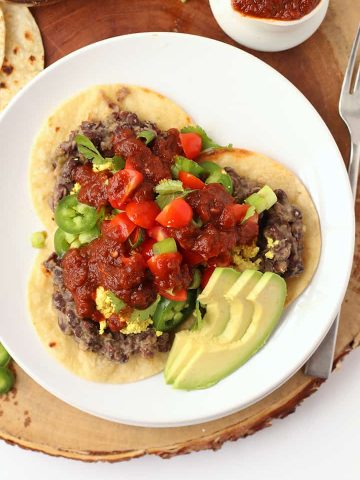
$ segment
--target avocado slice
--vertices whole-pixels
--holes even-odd
[[[277,197],[274,191],[267,185],[263,186],[258,192],[254,193],[245,199],[243,202],[251,206],[254,206],[257,212],[257,213],[261,213],[266,210],[272,207],[277,201]]]
[[[245,334],[240,340],[228,343],[219,342],[219,338],[210,339],[205,337],[198,341],[191,341],[188,353],[182,364],[181,372],[177,376],[173,383],[174,388],[189,390],[206,388],[215,384],[228,375],[234,372],[248,360],[263,346],[277,324],[283,311],[287,291],[286,284],[283,278],[274,273],[266,272],[247,296],[247,300],[253,303],[254,311],[252,320]]]
[[[164,372],[166,383],[171,383],[181,371],[183,363],[191,352],[191,341],[196,343],[199,339],[208,337],[210,338],[215,337],[223,331],[230,317],[230,309],[225,300],[223,303],[215,303],[207,305],[207,311],[204,317],[204,324],[203,328],[197,331],[181,331],[176,334],[174,341],[167,360]]]
[[[198,300],[203,304],[213,303],[219,300],[221,301],[226,293],[239,277],[241,273],[238,271],[232,268],[217,267],[212,274],[206,286],[200,295],[199,294]]]
[[[223,296],[236,281],[240,277],[241,273],[231,268],[216,268],[213,273],[207,285],[203,291],[204,297],[201,295],[197,298],[202,302],[207,302],[207,310],[204,319],[203,327],[199,330],[195,331],[182,331],[177,333],[166,364],[164,372],[166,382],[171,383],[181,371],[184,359],[189,355],[191,342],[203,337],[215,337],[223,332],[230,318],[230,307],[228,302]]]
[[[262,277],[262,273],[255,270],[245,270],[232,287],[228,291],[225,295],[225,299],[228,300],[230,308],[230,318],[223,332],[219,337],[219,341],[224,343],[240,340],[245,333],[250,324],[253,317],[254,309],[254,304],[246,298]]]

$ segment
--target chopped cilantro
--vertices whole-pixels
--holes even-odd
[[[156,136],[156,133],[152,130],[142,130],[137,134],[137,138],[141,138],[145,139],[145,144],[147,145],[153,141]]]
[[[202,139],[202,151],[210,149],[228,148],[232,148],[232,144],[230,144],[226,147],[220,145],[215,142],[208,136],[206,132],[203,128],[199,126],[190,125],[181,129],[181,133],[195,133],[199,135]]]

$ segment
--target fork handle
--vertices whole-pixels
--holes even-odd
[[[338,328],[340,321],[340,310],[325,337],[320,344],[315,352],[306,363],[304,367],[304,371],[305,375],[325,379],[329,377],[332,369]]]
[[[357,187],[358,181],[359,168],[360,156],[360,143],[351,142],[351,149],[350,160],[348,170],[349,178],[352,191],[353,192],[354,202],[355,204],[356,198]]]
[[[325,379],[328,378],[332,368],[338,328],[340,320],[340,311],[339,311],[329,331],[315,352],[305,364],[304,373],[309,376],[314,376]],[[356,200],[360,158],[360,144],[353,142],[351,144],[351,149],[350,160],[348,169],[349,179],[353,194],[354,204]]]

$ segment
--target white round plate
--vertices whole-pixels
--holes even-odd
[[[354,243],[354,220],[352,199],[346,172],[341,156],[329,131],[315,110],[296,88],[277,72],[254,57],[234,47],[202,37],[169,33],[145,33],[114,38],[88,46],[60,60],[45,70],[14,98],[0,120],[1,184],[0,195],[2,234],[0,239],[1,285],[1,340],[19,365],[39,384],[64,401],[82,410],[113,421],[142,426],[177,426],[205,422],[237,411],[264,397],[284,382],[301,367],[318,345],[328,330],[343,298],[350,274]],[[133,384],[109,385],[88,382],[70,373],[51,357],[40,342],[30,322],[25,302],[27,278],[36,253],[30,246],[30,234],[42,228],[32,208],[27,182],[29,154],[33,140],[42,124],[59,103],[92,84],[123,82],[145,86],[165,94],[182,106],[216,141],[262,152],[285,164],[296,172],[311,192],[320,216],[323,242],[321,260],[316,274],[308,288],[286,313],[281,323],[264,348],[239,370],[210,389],[190,392],[177,391],[166,385],[161,374]]]

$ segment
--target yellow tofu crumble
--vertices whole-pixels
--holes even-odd
[[[133,320],[132,321],[130,317],[127,321],[127,325],[123,330],[122,328],[121,333],[125,334],[140,333],[146,330],[148,326],[152,324],[153,322],[150,317],[149,318],[144,320],[137,320],[139,319]]]
[[[265,257],[269,259],[273,259],[274,257],[274,247],[275,247],[279,244],[279,240],[275,240],[270,237],[266,237],[267,242],[267,246],[268,250],[265,254]]]
[[[105,163],[100,165],[97,165],[93,163],[93,171],[96,172],[100,172],[106,170],[111,170],[113,167],[113,162],[111,161],[109,161]]]
[[[252,245],[244,245],[238,246],[233,249],[233,262],[236,267],[236,269],[242,272],[248,269],[255,270],[259,270],[260,266],[261,259],[251,260],[256,257],[259,251],[259,247],[254,244]]]
[[[70,193],[70,194],[74,194],[75,195],[79,192],[81,188],[81,184],[77,182],[76,182],[73,187]]]
[[[99,334],[102,335],[103,335],[104,332],[107,326],[107,324],[106,320],[102,320],[104,321],[99,322]]]
[[[115,307],[111,299],[108,295],[108,291],[103,287],[99,286],[96,291],[96,298],[95,298],[97,310],[107,319],[115,313]],[[141,319],[137,318],[133,319],[130,317],[126,319],[127,324],[126,327],[119,331],[122,333],[127,334],[140,333],[144,331],[153,323],[150,317],[146,319]],[[99,331],[100,334],[103,334],[107,324],[105,319],[104,321],[100,322]],[[158,332],[156,336],[159,336]]]
[[[101,286],[99,286],[96,291],[96,307],[99,312],[107,319],[113,314],[115,313],[115,308],[111,300],[107,294],[107,291]]]

